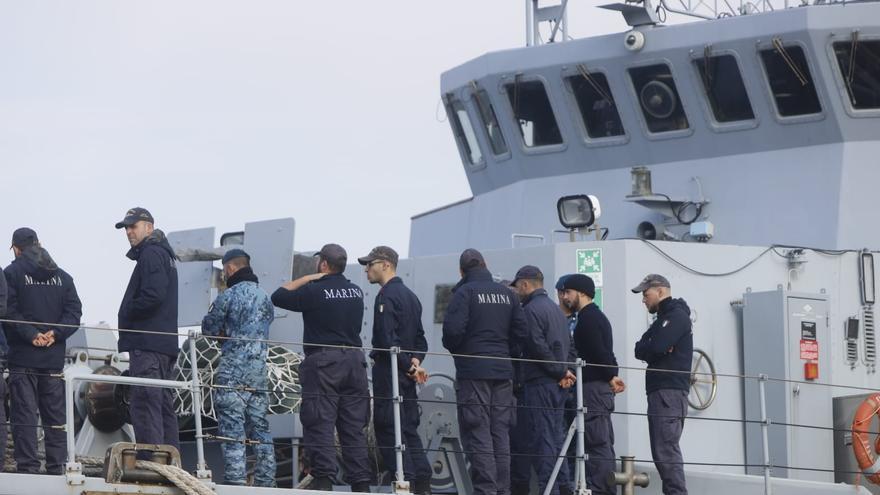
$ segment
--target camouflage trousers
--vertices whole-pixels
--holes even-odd
[[[237,440],[224,442],[221,446],[225,464],[224,483],[232,485],[244,485],[246,481],[246,448],[244,439],[261,442],[252,446],[256,461],[254,467],[254,486],[275,487],[276,464],[272,440],[266,415],[268,410],[268,394],[264,392],[251,392],[227,389],[214,390],[213,400],[218,419],[219,435]]]

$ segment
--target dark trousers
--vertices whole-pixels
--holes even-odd
[[[0,366],[0,463],[5,462],[8,437],[7,430],[7,422],[5,406],[6,403],[7,387],[6,379],[1,376],[6,366]],[[0,471],[2,471],[2,465],[0,465]]]
[[[300,416],[304,432],[302,441],[313,477],[332,477],[337,472],[334,430],[338,433],[345,471],[345,481],[349,484],[373,481],[369,462],[365,429],[369,421],[370,409],[365,357],[360,349],[324,349],[309,354],[301,364],[299,370],[302,387],[302,400]]]
[[[46,473],[51,474],[61,474],[66,460],[67,448],[65,430],[52,427],[65,426],[65,404],[64,383],[61,378],[48,376],[50,374],[59,374],[62,370],[52,370],[14,367],[10,369],[9,384],[11,399],[10,421],[13,425],[14,456],[19,473],[39,473],[40,463],[37,457],[37,430],[38,414],[43,427],[46,458]]]
[[[137,442],[143,444],[167,444],[179,449],[179,427],[173,401],[173,390],[153,387],[131,386],[129,395],[131,421]],[[129,372],[130,376],[137,377],[170,380],[175,379],[174,372],[177,357],[150,351],[134,350],[130,352]],[[147,454],[140,454],[139,458],[148,458]]]
[[[588,458],[586,465],[586,477],[588,488],[592,490],[594,495],[606,494],[612,495],[617,493],[616,486],[609,482],[608,477],[615,469],[614,432],[611,418],[611,414],[614,410],[614,395],[607,382],[599,381],[588,381],[583,384],[584,405],[588,408],[585,420],[585,448]]]
[[[684,472],[682,453],[679,444],[687,411],[687,391],[676,389],[661,389],[647,394],[649,432],[652,457],[662,482],[662,492],[666,495],[687,495]]]
[[[510,495],[510,456],[509,431],[515,420],[515,401],[510,380],[480,380],[458,379],[456,383],[456,398],[461,439],[470,467],[470,475],[475,495]]]
[[[403,467],[405,478],[410,481],[431,479],[432,473],[421,438],[418,433],[420,414],[415,382],[406,375],[404,370],[398,369],[398,382],[399,392],[404,400],[400,407],[402,441],[406,448],[403,452]],[[374,423],[377,442],[385,468],[387,471],[396,472],[396,466],[393,411],[391,373],[391,366],[388,358],[378,357],[372,369],[374,406]]]
[[[537,476],[539,493],[543,493],[551,475],[564,441],[564,408],[567,392],[556,383],[526,383],[520,391],[517,401],[517,421],[511,435],[511,453],[513,460],[511,464],[511,485],[516,493],[528,493],[530,474],[533,468]],[[560,486],[567,485],[568,472],[567,464],[563,462],[550,494],[558,495]]]

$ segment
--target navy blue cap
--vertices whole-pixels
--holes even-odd
[[[476,267],[486,267],[485,261],[481,253],[477,250],[472,248],[468,248],[461,253],[459,263],[460,269],[464,272]]]
[[[115,229],[120,229],[134,225],[139,221],[146,221],[150,223],[155,223],[153,217],[149,211],[141,207],[134,207],[127,211],[123,220],[115,224]]]
[[[595,298],[595,285],[593,279],[586,275],[582,274],[571,274],[565,281],[563,285],[565,290],[574,290],[585,294],[591,298]]]
[[[564,284],[567,279],[573,275],[574,274],[566,274],[561,276],[560,276],[556,283],[555,287],[557,291],[561,291],[565,289]]]
[[[543,281],[544,275],[538,267],[531,265],[525,265],[518,270],[513,280],[509,285],[516,285],[517,280],[521,279],[532,280],[536,280]]]
[[[226,264],[232,260],[238,258],[242,257],[247,258],[248,262],[250,261],[250,256],[243,250],[238,248],[234,248],[227,251],[224,255],[222,259],[222,264]]]
[[[32,229],[25,227],[14,230],[12,238],[12,246],[22,248],[37,244],[38,242],[38,238],[36,232]]]

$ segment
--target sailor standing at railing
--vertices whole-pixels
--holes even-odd
[[[364,268],[368,281],[381,286],[374,303],[372,346],[376,349],[369,354],[373,361],[372,372],[372,381],[374,401],[374,421],[376,437],[385,469],[393,474],[396,470],[394,421],[392,395],[391,358],[397,358],[399,394],[404,400],[400,407],[401,436],[405,447],[402,453],[404,477],[411,482],[411,492],[417,495],[430,495],[430,487],[433,471],[429,463],[418,431],[420,416],[416,384],[427,381],[427,371],[421,366],[428,348],[422,323],[422,307],[418,298],[397,275],[398,253],[388,246],[377,246],[358,261]],[[379,351],[393,347],[405,351],[393,356],[387,351]]]
[[[173,380],[179,347],[177,334],[178,314],[178,278],[175,254],[162,231],[154,228],[154,217],[144,208],[136,207],[127,211],[123,220],[115,224],[115,228],[124,230],[131,247],[126,256],[136,263],[118,312],[119,341],[117,350],[129,353],[129,374],[134,377]],[[179,448],[179,428],[171,389],[135,386],[130,387],[129,406],[131,421],[137,442],[145,444],[164,444]],[[150,459],[150,452],[139,452],[139,458]],[[128,332],[124,330],[142,330],[147,332]]]
[[[338,244],[326,244],[316,255],[318,273],[304,276],[285,284],[272,294],[272,303],[281,308],[302,313],[304,330],[303,335],[305,358],[300,365],[299,374],[302,386],[302,400],[300,416],[304,432],[303,444],[313,480],[308,489],[332,490],[332,478],[337,472],[334,426],[338,433],[345,470],[345,480],[354,492],[368,492],[373,475],[369,462],[365,429],[369,421],[370,402],[365,358],[360,337],[364,308],[362,290],[343,276],[347,260],[347,252]]]
[[[64,366],[66,346],[66,339],[76,332],[82,313],[82,308],[72,277],[57,266],[49,254],[39,243],[36,232],[28,228],[20,228],[13,235],[12,246],[16,259],[4,271],[8,287],[7,318],[33,323],[6,324],[5,329],[10,347],[10,414],[17,471],[21,473],[39,473],[40,462],[37,456],[37,432],[38,414],[43,427],[47,474],[62,474],[67,454],[67,442],[65,432],[57,427],[65,424],[65,397],[63,380],[58,377]]]
[[[574,311],[578,312],[577,323],[574,332],[574,343],[579,357],[588,364],[583,373],[583,399],[587,412],[584,425],[586,452],[588,456],[586,474],[588,487],[596,494],[613,495],[617,491],[609,476],[615,469],[614,433],[611,417],[614,407],[615,394],[623,392],[626,388],[623,380],[617,376],[618,364],[613,351],[613,334],[610,322],[594,301],[595,293],[594,280],[583,274],[574,274],[565,280],[563,285],[565,290],[564,301]]]
[[[522,385],[517,402],[518,407],[517,423],[511,436],[511,450],[513,457],[511,468],[511,495],[528,495],[530,491],[530,479],[533,468],[537,476],[539,493],[544,493],[564,441],[564,406],[568,390],[575,382],[575,375],[562,363],[568,361],[571,347],[571,339],[567,319],[558,306],[548,296],[543,286],[544,275],[538,267],[527,265],[518,270],[511,285],[520,297],[527,318],[529,331],[533,339],[543,341],[551,352],[554,362],[534,363],[525,361],[517,364]],[[551,490],[551,495],[558,495],[564,485],[567,489],[568,469],[567,464],[563,463]],[[530,349],[523,349],[523,358],[531,357]]]
[[[445,348],[455,355],[457,412],[462,443],[470,464],[470,474],[475,493],[481,495],[508,495],[510,491],[510,457],[509,430],[516,420],[515,403],[512,386],[513,368],[510,359],[500,359],[522,354],[519,349],[528,349],[530,358],[553,361],[553,356],[544,341],[532,338],[524,312],[516,295],[509,287],[494,282],[481,253],[474,249],[467,249],[460,255],[459,264],[461,279],[455,287],[444,318],[442,342]]]
[[[688,407],[687,397],[690,386],[690,369],[693,352],[693,339],[690,309],[684,299],[672,299],[670,283],[664,276],[649,273],[631,292],[641,293],[643,303],[650,313],[658,315],[656,319],[635,346],[635,357],[647,363],[646,384],[649,431],[652,456],[662,482],[662,490],[665,495],[687,495],[682,454],[679,444]]]
[[[6,416],[5,407],[2,407],[4,401],[0,400],[0,471],[5,458],[8,437],[6,423]],[[4,324],[0,321],[0,377],[5,371],[8,364],[8,347],[4,329]],[[7,286],[2,267],[0,267],[0,319],[6,318],[7,306]],[[6,397],[6,380],[0,378],[0,397]]]
[[[224,254],[222,262],[227,289],[218,295],[201,323],[204,335],[229,337],[221,341],[221,354],[216,381],[220,388],[213,390],[213,401],[218,419],[219,436],[233,439],[221,444],[225,464],[224,483],[231,485],[246,485],[246,465],[245,440],[254,441],[253,449],[255,457],[253,486],[274,487],[276,467],[273,442],[266,416],[269,407],[267,364],[269,329],[274,317],[274,308],[268,294],[258,286],[259,281],[250,266],[250,256],[242,249],[231,249]]]

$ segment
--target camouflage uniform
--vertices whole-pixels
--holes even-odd
[[[248,440],[261,442],[252,447],[257,460],[254,469],[254,486],[274,486],[276,465],[272,440],[266,416],[268,408],[268,383],[266,363],[268,345],[264,342],[231,339],[223,341],[219,368],[216,379],[217,385],[245,386],[256,391],[216,388],[213,397],[215,410],[217,411],[220,436],[233,438],[239,441]],[[222,333],[228,337],[267,340],[270,325],[274,318],[274,309],[269,297],[257,284],[257,279],[248,266],[237,271],[229,280],[230,288],[218,296],[202,323],[203,334],[218,335]],[[246,477],[245,445],[240,442],[226,442],[221,445],[225,463],[225,484],[245,485]]]

